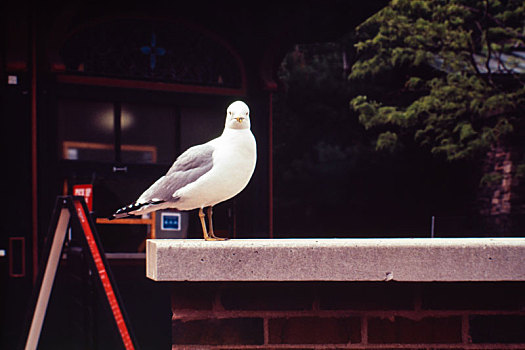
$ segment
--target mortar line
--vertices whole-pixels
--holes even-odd
[[[471,343],[470,334],[469,335],[470,329],[470,325],[469,316],[468,314],[464,314],[462,317],[462,340],[463,344],[469,344]]]
[[[309,310],[287,310],[283,311],[251,310],[187,310],[189,309],[173,310],[173,320],[179,319],[192,320],[190,319],[224,318],[253,317],[265,318],[300,317],[361,317],[365,316],[370,317],[389,317],[391,316],[404,317],[412,319],[419,319],[427,317],[446,317],[470,315],[525,315],[525,311],[519,310],[427,310],[416,311],[396,310],[376,310],[372,311],[360,310],[321,310],[317,311]]]
[[[368,343],[368,317],[365,315],[363,315],[361,319],[361,342],[363,345],[367,345]]]
[[[264,319],[263,317],[263,330],[264,344],[267,345],[269,344],[269,320],[266,316]]]

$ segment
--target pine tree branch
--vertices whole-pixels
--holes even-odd
[[[507,35],[524,40],[525,40],[525,34],[521,34],[520,32],[510,30],[505,24],[505,23],[492,15],[487,11],[486,12],[482,14],[488,19],[495,23],[496,25],[505,31]],[[470,11],[473,13],[478,14],[478,15],[482,13],[482,10],[470,6],[464,5],[460,5],[465,9]]]

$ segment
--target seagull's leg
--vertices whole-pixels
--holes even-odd
[[[205,220],[204,221],[205,215],[203,211],[203,208],[200,208],[198,214],[201,222],[203,233],[204,239],[207,240],[212,240],[212,239],[208,234],[206,227]]]
[[[212,238],[216,238],[216,236],[214,234],[213,224],[212,219],[213,211],[212,206],[209,206],[207,210],[208,220],[209,234]]]
[[[212,219],[213,211],[212,206],[209,206],[207,210],[208,217],[209,235],[210,236],[212,240],[226,240],[226,238],[223,238],[215,236],[213,228],[213,223]]]

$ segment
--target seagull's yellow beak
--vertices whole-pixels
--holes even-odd
[[[238,117],[234,118],[237,122],[242,123],[245,118],[243,117]]]

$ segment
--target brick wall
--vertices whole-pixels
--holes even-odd
[[[409,283],[387,282],[276,282],[268,283],[258,282],[246,283],[242,282],[198,283],[173,283],[172,298],[172,335],[173,349],[425,349],[525,349],[525,282],[491,283]]]

